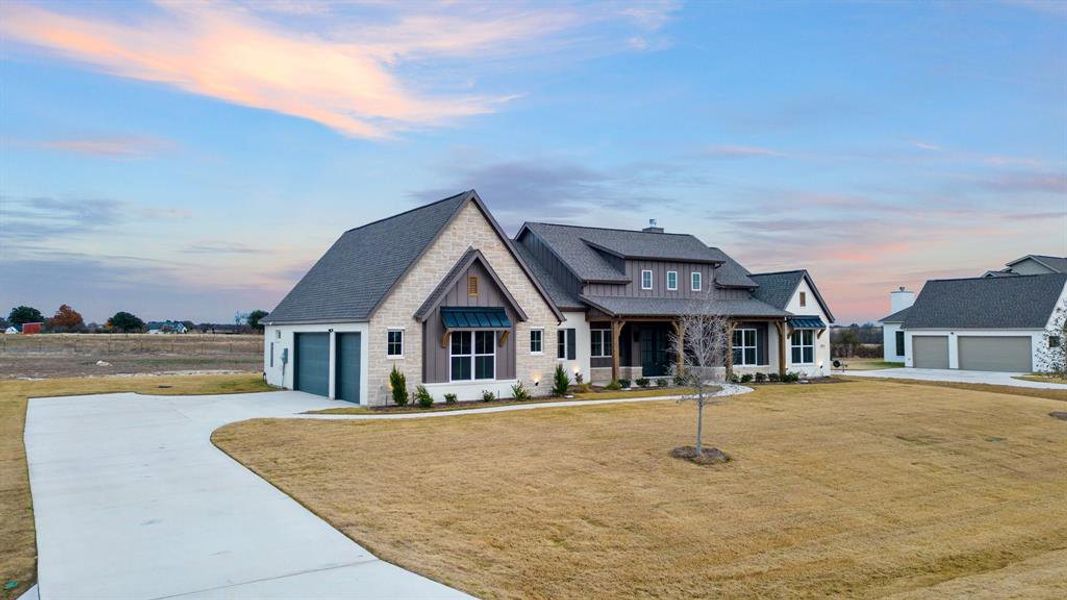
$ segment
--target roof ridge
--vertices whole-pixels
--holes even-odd
[[[423,205],[417,206],[405,211],[386,217],[346,230],[344,233],[348,233],[354,231],[397,218],[419,210],[425,209],[449,201],[454,200],[462,196],[468,195],[474,192],[473,188]]]
[[[802,269],[796,269],[777,271],[757,273],[750,273],[749,275],[750,277],[770,275],[777,275],[791,273],[806,273],[807,269],[800,268]]]
[[[648,232],[640,230],[593,226],[558,223],[553,223],[538,221],[526,221],[523,225],[545,225],[555,227],[561,227],[587,229],[591,229],[605,231],[609,231],[644,234],[655,235],[666,235],[691,237],[701,241],[694,234],[673,232]]]
[[[1057,276],[1067,276],[1067,273],[1058,272],[1056,273],[1022,274],[1016,274],[1011,277],[992,277],[978,276],[966,277],[929,279],[927,282],[940,281],[962,281],[977,280],[1000,281],[1010,281],[1027,278]]]

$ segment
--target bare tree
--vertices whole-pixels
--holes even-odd
[[[725,380],[727,354],[730,350],[730,330],[728,317],[717,313],[710,299],[691,303],[686,313],[679,316],[673,333],[670,337],[672,344],[681,355],[674,369],[678,381],[693,390],[682,398],[696,403],[697,411],[695,458],[703,457],[704,452],[702,440],[704,408],[714,396],[714,390]]]

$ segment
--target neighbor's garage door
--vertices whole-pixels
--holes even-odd
[[[958,340],[959,348],[959,368],[966,370],[1023,372],[1031,372],[1031,338],[1027,336],[998,337],[990,336],[960,336]]]
[[[329,333],[295,333],[295,359],[294,363],[295,389],[323,396],[329,396]]]
[[[913,366],[917,368],[945,369],[949,368],[948,341],[948,336],[912,336]]]

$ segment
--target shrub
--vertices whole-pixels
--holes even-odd
[[[638,386],[642,388],[647,388],[651,383],[649,379],[643,377],[641,378],[637,378],[635,381]]]
[[[496,398],[495,394],[489,390],[482,390],[482,402],[493,402]]]
[[[767,379],[767,374],[761,372],[757,372],[754,377],[754,381],[757,383],[763,383],[768,380]]]
[[[454,393],[445,393],[444,397],[446,404],[455,404],[457,401],[457,395]]]
[[[515,400],[527,400],[531,397],[529,392],[523,385],[522,381],[518,381],[517,383],[511,386],[512,395]]]
[[[752,381],[753,379],[753,375],[751,374],[745,373],[747,374],[743,374],[740,378],[740,382],[743,383],[748,383]]]
[[[659,387],[667,387],[669,383],[668,379],[664,378],[658,378],[656,381],[656,385]]]
[[[730,373],[729,377],[728,379],[730,383],[735,383],[735,384],[740,382],[740,380],[739,376],[735,373]]]
[[[584,378],[583,374],[579,371],[575,373],[575,383],[580,385],[584,383]]]
[[[555,396],[560,397],[567,395],[570,385],[570,379],[566,371],[560,363],[556,367],[553,378],[552,394]]]
[[[394,365],[389,376],[392,398],[395,404],[399,406],[405,406],[408,401],[408,395],[406,383],[406,376]]]
[[[618,382],[622,388],[630,388],[631,386],[631,380],[629,379],[619,379]]]
[[[768,374],[768,380],[771,382],[778,382],[780,381],[780,377],[779,373],[775,372],[771,372],[773,373]]]
[[[675,375],[673,378],[673,382],[675,386],[683,386],[687,385],[687,381],[684,375]]]
[[[588,383],[582,383],[574,386],[573,391],[580,393],[588,393],[592,391],[592,385]]]
[[[782,379],[783,382],[792,383],[799,381],[799,373],[795,372],[787,372]]]
[[[416,388],[415,392],[413,394],[413,400],[422,408],[430,408],[433,404],[433,398],[432,396],[425,386],[420,384]]]
[[[615,391],[620,390],[622,387],[618,380],[614,380],[605,386],[605,389]]]

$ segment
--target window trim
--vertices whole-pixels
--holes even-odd
[[[405,330],[402,328],[387,328],[386,353],[386,359],[404,359],[404,336]],[[389,338],[394,333],[399,333],[400,335],[399,346],[400,344],[400,350],[398,354],[392,354],[390,347],[393,343]]]
[[[815,343],[815,334],[814,330],[808,329],[799,329],[793,331],[790,336],[790,364],[795,365],[803,365],[807,366],[814,365],[816,360]],[[804,361],[804,350],[811,347],[811,361]],[[798,348],[800,352],[801,361],[797,361],[793,360],[793,351]],[[804,342],[804,333],[810,335],[810,344]],[[800,343],[796,343],[799,336]]]
[[[691,291],[702,291],[702,272],[698,271],[692,271],[690,274]]]
[[[670,271],[667,271],[666,278],[666,289],[669,291],[678,291],[678,272],[673,270]],[[673,276],[673,287],[671,282],[672,280],[672,274]]]
[[[799,306],[803,308],[807,306],[807,296],[805,291],[800,291],[799,294]]]
[[[653,271],[649,269],[641,269],[640,279],[641,289],[644,290],[652,290],[654,285],[654,278]],[[648,276],[648,284],[646,287],[645,281],[645,277],[646,273]]]
[[[590,328],[590,358],[612,358],[614,350],[611,334],[611,329],[597,328]],[[601,347],[600,354],[594,353],[594,339],[599,337]],[[608,353],[604,355],[604,348],[608,348]]]
[[[557,348],[556,361],[572,361],[577,360],[576,340],[577,336],[577,332],[575,328],[557,328],[557,337],[556,344]],[[572,356],[570,350],[575,350]]]
[[[747,367],[758,366],[765,366],[759,364],[759,337],[757,328],[747,327],[740,327],[733,330],[735,335],[741,333],[742,344],[738,345],[735,341],[732,345],[731,351],[741,350],[741,361],[733,360],[733,366]],[[754,362],[751,363],[745,362],[745,350],[752,349],[754,352]],[[752,332],[752,345],[744,345],[744,332]]]
[[[493,381],[497,381],[497,362],[496,358],[497,342],[497,330],[493,329],[464,329],[450,331],[449,348],[448,374],[450,383],[467,383]],[[457,357],[469,357],[471,378],[467,379],[454,379],[452,371],[453,367],[453,360]],[[451,336],[458,335],[470,335],[470,354],[453,354]],[[477,378],[477,358],[493,356],[493,373],[491,378]],[[477,353],[476,334],[480,332],[489,332],[494,336],[490,345],[491,353]]]
[[[530,328],[530,342],[529,351],[531,355],[544,355],[544,328]],[[537,343],[538,347],[538,350],[533,350],[534,336],[536,332],[538,335]]]

